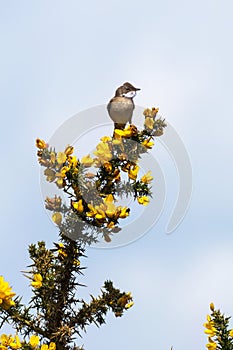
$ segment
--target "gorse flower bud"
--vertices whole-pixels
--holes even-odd
[[[37,273],[38,274],[34,274],[33,279],[32,283],[31,281],[31,286],[35,288],[41,288],[43,279],[42,278],[41,274]]]
[[[37,138],[36,141],[36,147],[40,149],[44,149],[47,148],[47,145],[44,140]]]
[[[213,311],[214,311],[214,304],[212,303],[210,303],[210,310]]]
[[[74,147],[72,146],[67,146],[64,152],[66,156],[70,156],[74,151]]]

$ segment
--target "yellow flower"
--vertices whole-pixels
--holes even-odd
[[[52,341],[49,345],[49,350],[56,350],[56,344],[53,342]]]
[[[116,209],[117,209],[113,203],[109,203],[108,201],[106,210],[105,212],[107,217],[110,218],[114,218],[114,217],[116,214]]]
[[[217,344],[213,341],[212,342],[209,338],[209,343],[206,344],[207,349],[210,350],[215,350],[217,348]]]
[[[59,177],[56,181],[57,186],[60,188],[64,187],[65,182],[64,181],[62,177]]]
[[[36,147],[40,149],[44,149],[47,148],[47,145],[44,140],[37,138],[36,141]]]
[[[206,320],[207,318],[207,320],[206,324],[205,322],[203,326],[208,329],[212,329],[214,325],[214,321],[212,319],[210,315],[207,315]]]
[[[146,128],[152,130],[154,125],[154,119],[150,117],[146,117],[145,120],[144,124]]]
[[[103,210],[107,217],[111,219],[113,218],[117,219],[120,213],[120,208],[122,207],[116,207],[114,204],[114,198],[112,194],[110,194],[105,198],[104,199],[104,203],[100,206]],[[113,224],[108,223],[107,227],[110,228],[114,227],[113,226]]]
[[[84,209],[82,201],[82,199],[81,199],[77,202],[72,202],[72,204],[73,208],[77,210],[79,213],[83,213]]]
[[[230,330],[229,334],[233,339],[233,328],[232,330]]]
[[[130,209],[126,207],[125,207],[121,208],[121,210],[119,216],[121,218],[125,218],[129,216]]]
[[[66,154],[63,152],[58,152],[57,157],[57,163],[60,165],[65,163],[67,158]]]
[[[59,212],[54,212],[52,216],[52,219],[55,224],[59,226],[61,224],[62,220],[62,214]]]
[[[147,196],[143,196],[141,197],[137,197],[137,199],[138,203],[144,205],[144,206],[148,205],[149,201],[149,198]]]
[[[107,203],[112,203],[114,200],[114,198],[112,194],[109,194],[108,196],[104,198],[104,202],[106,203],[109,202]]]
[[[95,218],[99,220],[105,219],[106,217],[105,211],[100,207],[102,206],[96,206],[95,208],[97,212],[95,215]]]
[[[33,335],[30,337],[29,344],[30,344],[32,348],[36,348],[39,343],[39,336]]]
[[[92,204],[88,204],[88,208],[91,210],[85,214],[89,217],[96,217],[94,216],[98,213],[97,212],[95,208]]]
[[[154,142],[150,141],[149,142],[149,138],[148,140],[144,140],[142,143],[143,146],[149,149],[151,149],[154,144]]]
[[[65,178],[66,177],[66,173],[70,170],[70,167],[68,166],[63,166],[61,170],[60,169],[60,174],[62,178]]]
[[[131,308],[134,304],[134,302],[132,301],[130,302],[125,305],[125,309],[127,309]]]
[[[32,283],[31,281],[31,286],[37,289],[39,289],[42,285],[42,279],[43,281],[41,274],[37,273],[39,274],[34,274],[33,279]]]
[[[115,129],[114,132],[114,136],[121,136],[119,137],[125,136],[125,134],[124,130],[119,129]]]
[[[74,148],[75,147],[71,146],[68,145],[65,150],[64,152],[66,156],[68,156],[72,154],[74,150]]]
[[[106,196],[103,200],[104,204],[107,206],[114,203],[114,198],[112,194],[110,194]]]
[[[14,339],[13,340],[9,345],[10,345],[11,349],[19,349],[23,346],[22,345],[20,341],[20,337],[19,339],[18,335],[15,335]]]
[[[126,129],[125,129],[124,133],[126,134],[123,136],[127,137],[131,137],[132,135],[132,129],[130,127],[130,126]]]
[[[102,143],[103,141],[104,143],[112,140],[111,137],[107,136],[103,136],[101,139]]]
[[[3,303],[1,304],[0,302],[0,307],[1,307],[6,310],[8,310],[10,307],[15,306],[15,302],[11,299],[5,299]]]
[[[55,174],[57,178],[56,183],[59,188],[63,187],[65,183],[65,182],[64,178],[65,179],[67,175],[65,174],[71,169],[67,166],[63,166],[60,171]]]
[[[15,302],[11,299],[17,294],[13,292],[11,287],[10,287],[8,282],[4,281],[4,280],[3,276],[0,276],[0,309],[1,307],[6,310],[12,306],[16,305],[15,304]]]
[[[81,162],[84,166],[88,167],[92,166],[94,161],[90,156],[91,155],[86,155],[88,156],[84,156],[81,160]]]
[[[128,172],[128,177],[133,180],[136,180],[139,169],[139,166],[136,165],[131,168],[130,169]]]
[[[14,340],[11,335],[2,334],[0,338],[1,345],[0,346],[2,345],[2,349],[7,350],[8,348],[6,347],[11,345],[9,344]]]
[[[75,156],[68,156],[68,161],[70,166],[76,167],[78,162],[77,157]]]
[[[210,337],[212,337],[216,335],[216,331],[217,331],[215,327],[211,327],[213,328],[207,329],[204,331],[205,333],[206,334]]]
[[[111,194],[104,198],[103,203],[100,204],[95,206],[94,211],[92,208],[92,216],[93,216],[97,219],[102,221],[106,219],[106,216],[109,217],[109,218],[114,216],[116,208],[112,202],[113,202],[113,197]],[[89,209],[90,208],[92,207],[88,205]],[[87,215],[90,216],[90,215],[91,214]]]
[[[49,182],[53,182],[55,178],[55,173],[56,175],[55,171],[54,171],[51,169],[48,168],[44,170],[44,175],[46,176],[46,180]]]
[[[47,344],[43,344],[41,347],[41,350],[48,350],[49,348]]]
[[[202,325],[206,328],[204,332],[206,334],[210,337],[211,337],[215,336],[217,331],[215,327],[214,326],[214,321],[212,320],[210,315],[207,315],[207,322]]]
[[[146,184],[150,183],[153,179],[153,177],[151,175],[151,171],[148,171],[143,177],[142,175],[141,182],[142,182]]]
[[[105,198],[104,198],[102,203],[98,205],[94,206],[92,204],[88,204],[89,211],[86,213],[87,217],[93,217],[102,223],[105,222],[108,228],[112,229],[115,225],[114,219],[116,221],[119,217],[124,218],[128,215],[129,209],[121,207],[122,206],[116,207],[114,203],[114,198],[112,194],[110,194]],[[107,219],[113,219],[109,221]]]
[[[59,249],[58,250],[58,254],[62,257],[67,257],[67,253],[65,252],[65,248],[63,243],[58,243]]]
[[[93,152],[99,159],[101,163],[103,163],[112,159],[112,154],[109,148],[109,144],[107,143],[102,142],[98,144],[96,148],[96,151]]]
[[[131,128],[129,126],[127,129],[123,130],[119,129],[115,129],[114,132],[114,136],[126,137],[130,137],[132,134]]]

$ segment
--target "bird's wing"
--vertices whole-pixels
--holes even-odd
[[[112,98],[107,105],[107,109],[109,113],[110,107],[110,105],[114,98]]]

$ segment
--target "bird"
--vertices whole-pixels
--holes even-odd
[[[115,90],[115,95],[109,102],[107,106],[108,113],[111,119],[113,120],[114,124],[114,129],[119,129],[123,130],[124,129],[127,122],[132,123],[132,119],[133,111],[135,107],[133,100],[133,99],[136,95],[136,91],[141,90],[140,88],[136,88],[131,84],[129,82],[125,82],[122,86],[118,87],[116,91]]]

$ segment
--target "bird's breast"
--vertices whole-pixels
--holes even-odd
[[[114,97],[109,103],[107,107],[109,114],[110,118],[115,122],[120,123],[126,123],[130,121],[132,117],[134,106],[134,104],[132,100],[128,98],[122,97]]]

